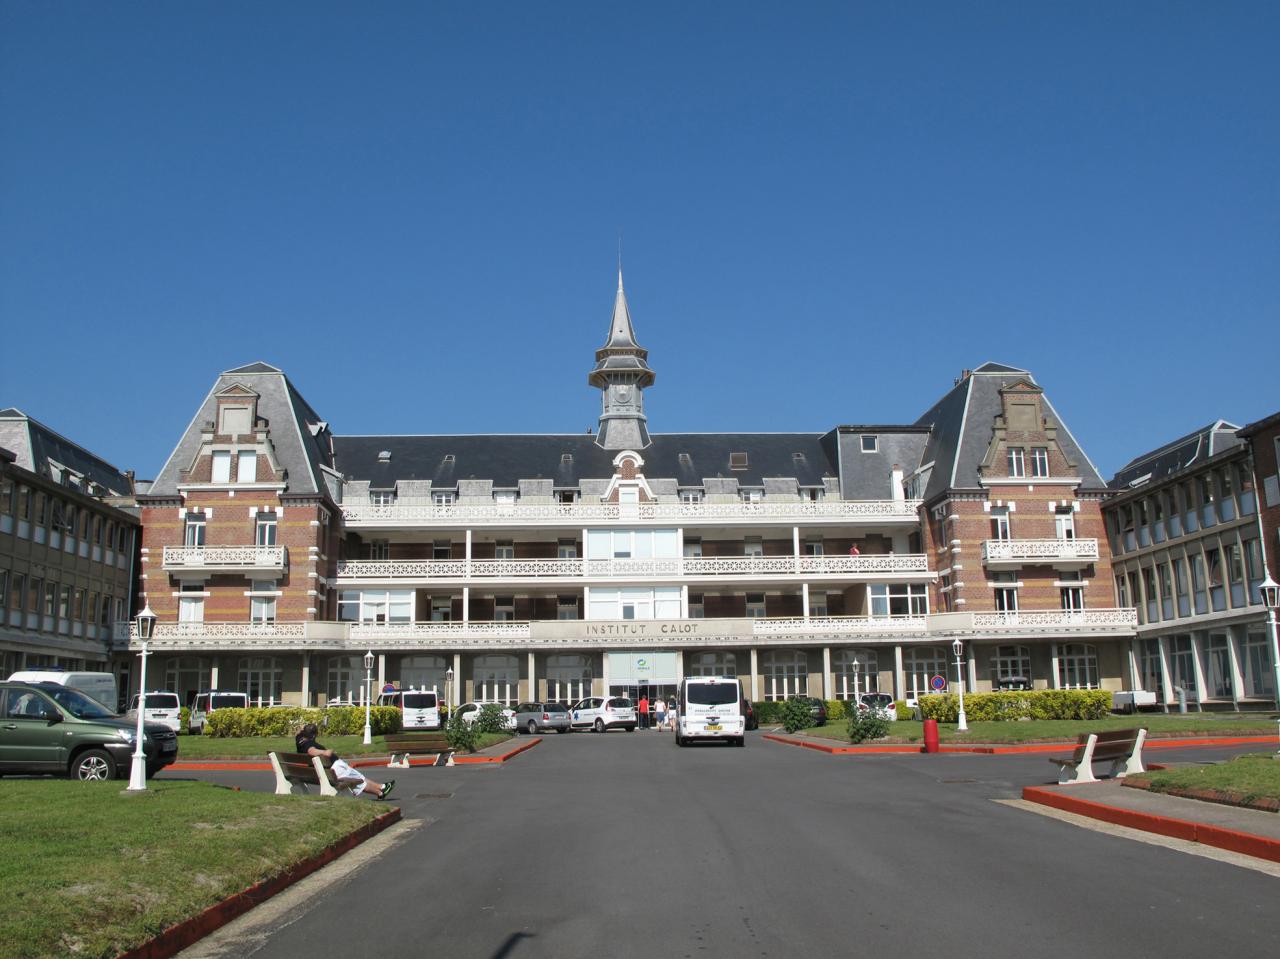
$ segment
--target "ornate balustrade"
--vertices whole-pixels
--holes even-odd
[[[1039,539],[985,540],[982,552],[983,562],[989,566],[1036,564],[1088,563],[1097,561],[1099,557],[1098,541],[1092,538],[1072,539]]]
[[[919,500],[877,500],[865,501],[825,500],[811,501],[740,503],[645,503],[641,504],[589,503],[500,504],[485,502],[444,505],[399,503],[384,505],[346,503],[342,507],[345,524],[352,528],[369,528],[549,525],[579,526],[584,523],[616,521],[694,525],[700,522],[787,523],[839,522],[844,523],[918,523]]]
[[[970,614],[973,619],[973,629],[981,631],[1050,632],[1076,633],[1083,632],[1109,632],[1130,633],[1137,627],[1137,611],[1133,608],[1100,608],[1079,610],[1044,610],[1009,612],[978,612]]]
[[[752,621],[752,631],[756,636],[767,637],[794,633],[815,634],[839,634],[845,636],[882,636],[888,634],[925,634],[929,629],[929,620],[927,616],[865,617],[828,616],[824,617],[777,619],[758,619]]]
[[[407,580],[468,580],[589,579],[622,580],[730,577],[808,576],[858,576],[896,574],[929,574],[927,557],[921,554],[888,554],[853,556],[742,556],[629,559],[524,559],[502,560],[400,560],[351,560],[339,564],[337,574],[340,579],[379,582]]]
[[[169,570],[198,569],[208,571],[222,571],[283,570],[287,561],[287,548],[283,546],[249,546],[165,546],[163,552],[163,569]]]

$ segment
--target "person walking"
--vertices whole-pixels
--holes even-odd
[[[649,729],[649,702],[647,694],[642,694],[638,704],[639,726],[642,729]]]
[[[660,696],[658,696],[654,705],[654,716],[655,714],[654,728],[661,730],[665,728],[666,712],[666,704],[664,699]]]

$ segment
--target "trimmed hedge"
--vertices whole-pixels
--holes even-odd
[[[320,709],[295,707],[220,709],[209,715],[204,734],[216,737],[293,736],[304,723],[314,722],[320,727],[322,734],[337,735],[355,735],[363,732],[366,711],[360,705]],[[401,713],[397,707],[384,706],[370,708],[370,722],[372,735],[383,735],[400,731]]]
[[[1112,706],[1112,693],[1104,690],[1037,690],[966,694],[965,698],[966,720],[971,721],[1006,721],[1023,719],[1046,720],[1096,720],[1110,715]],[[958,696],[949,692],[943,695],[930,694],[918,699],[921,718],[951,723],[958,720]]]
[[[781,708],[783,703],[779,701],[759,701],[753,703],[757,721],[761,725],[780,725],[782,721]]]
[[[845,719],[848,714],[845,701],[837,700],[824,700],[828,722],[835,722]]]

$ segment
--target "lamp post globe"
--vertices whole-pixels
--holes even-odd
[[[370,711],[371,707],[371,672],[375,658],[371,650],[364,655],[364,664],[366,671],[365,694],[365,720],[363,734],[363,745],[370,745],[372,740],[371,733]]]
[[[128,791],[146,791],[146,763],[144,745],[145,737],[146,681],[147,660],[149,653],[149,643],[153,635],[156,618],[148,603],[135,619],[137,635],[141,645],[136,724],[135,731],[135,748],[131,759],[130,778]]]
[[[964,691],[965,683],[963,673],[963,660],[964,642],[958,638],[953,641],[952,647],[956,657],[957,679],[957,689],[959,698],[957,731],[968,731],[964,700]]]

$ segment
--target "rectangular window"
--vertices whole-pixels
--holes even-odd
[[[878,451],[878,435],[874,434],[861,434],[860,439],[860,448],[862,453],[874,453]]]
[[[1122,608],[1129,607],[1129,602],[1125,579],[1123,575],[1115,575],[1115,585],[1117,601],[1117,605]]]
[[[201,623],[204,619],[204,605],[203,584],[188,584],[184,583],[181,587],[179,599],[179,623]],[[181,595],[187,593],[196,593],[200,595]]]
[[[1150,623],[1158,621],[1158,597],[1155,584],[1154,572],[1151,567],[1143,567],[1141,571],[1146,618],[1145,622]]]
[[[695,505],[703,502],[703,491],[692,489],[682,489],[679,491],[680,503],[687,505]]]
[[[256,482],[257,465],[257,454],[250,452],[240,452],[237,457],[237,483],[251,483]]]
[[[557,596],[557,619],[564,621],[574,621],[579,619],[578,606],[578,598],[575,596]]]
[[[1040,447],[1032,448],[1032,477],[1049,477],[1049,457],[1047,448]]]
[[[997,540],[1007,541],[1011,539],[1009,512],[1008,507],[993,507],[991,511],[992,537]]]
[[[743,502],[753,504],[762,502],[764,495],[764,490],[756,488],[744,488],[740,490],[740,495]]]
[[[255,526],[255,545],[260,546],[273,546],[277,544],[278,521],[277,515],[273,512],[260,512],[256,513]]]
[[[492,493],[495,505],[506,507],[515,507],[517,500],[517,490],[496,490]]]
[[[389,490],[380,490],[376,491],[371,491],[369,495],[371,505],[376,506],[393,506],[396,500],[396,495],[395,491]]]
[[[829,615],[828,608],[828,595],[824,592],[814,592],[810,594],[809,611],[810,617],[825,617]]]
[[[452,598],[448,596],[432,596],[430,602],[430,621],[435,622],[450,622],[452,618]]]
[[[1055,514],[1055,527],[1057,538],[1061,540],[1071,540],[1075,538],[1074,508],[1070,504],[1056,507]]]
[[[804,549],[805,555],[814,556],[820,556],[824,555],[824,543],[820,540],[807,540],[804,545]]]
[[[451,492],[433,492],[432,497],[433,505],[437,507],[446,508],[454,505],[454,494]]]
[[[438,561],[446,561],[452,559],[452,545],[450,540],[437,540],[433,542],[432,551],[432,559]]]
[[[1208,577],[1210,600],[1213,611],[1223,611],[1226,607],[1226,593],[1223,576],[1223,569],[1220,551],[1216,549],[1209,549],[1204,552]]]
[[[184,526],[184,546],[205,546],[206,516],[202,511],[190,511],[185,515]]]
[[[1172,563],[1172,571],[1177,603],[1178,617],[1185,617],[1190,615],[1190,595],[1187,588],[1186,570],[1185,561],[1181,558],[1173,558]]]
[[[764,555],[762,541],[761,537],[746,537],[744,544],[744,556],[753,557],[761,557]]]
[[[557,558],[562,559],[574,559],[578,558],[578,550],[576,541],[572,540],[558,540],[557,547]]]
[[[683,555],[687,558],[700,558],[703,554],[702,542],[700,538],[686,538],[683,544]]]
[[[922,616],[928,614],[928,604],[927,587],[923,584],[873,584],[867,587],[872,617]]]
[[[1079,611],[1084,609],[1084,591],[1082,586],[1071,586],[1069,587],[1061,587],[1060,591],[1061,603],[1062,609],[1068,611]]]
[[[495,558],[501,560],[513,560],[515,557],[514,541],[497,541],[495,545]]]
[[[1195,614],[1199,615],[1207,612],[1207,598],[1203,559],[1198,553],[1190,557],[1191,574]]]
[[[212,462],[211,483],[230,483],[230,471],[231,453],[227,451],[213,451],[212,456]]]
[[[766,609],[765,594],[760,593],[758,594],[747,594],[745,600],[745,614],[747,618],[762,618],[766,617]]]
[[[252,586],[252,593],[257,595],[251,595],[250,619],[252,623],[263,624],[274,623],[276,618],[276,595],[265,595],[275,592],[275,583],[271,581],[253,581]]]
[[[618,489],[618,501],[620,505],[637,505],[639,502],[639,490],[637,486],[623,486]]]
[[[339,592],[338,605],[338,620],[344,622],[359,622],[360,604],[360,591],[350,590],[343,590]]]
[[[693,619],[700,619],[705,618],[704,598],[703,594],[694,594],[690,593],[688,601],[688,618]]]
[[[1160,589],[1161,597],[1161,611],[1162,619],[1167,620],[1174,618],[1174,602],[1171,572],[1168,564],[1162,563],[1156,566],[1156,574]]]
[[[515,617],[513,596],[496,596],[494,602],[494,621],[514,621]]]
[[[388,560],[390,557],[390,546],[389,541],[385,540],[376,539],[371,541],[368,545],[369,553],[369,559],[374,560]]]
[[[1011,477],[1023,477],[1026,475],[1024,450],[1019,447],[1008,447],[1007,454],[1008,475]]]

